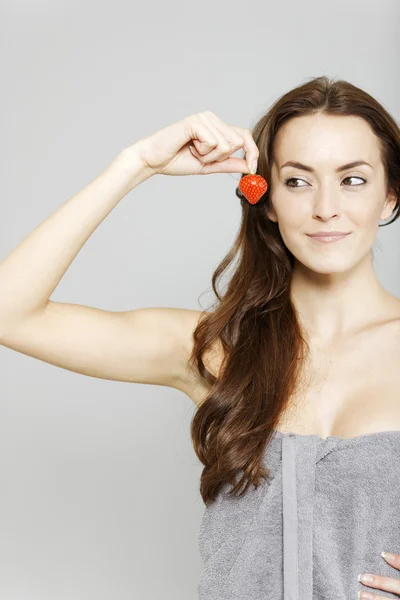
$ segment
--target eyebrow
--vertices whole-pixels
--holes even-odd
[[[358,160],[351,162],[341,166],[335,169],[336,172],[340,172],[349,169],[353,168],[360,165],[366,165],[373,169],[372,165],[365,161],[361,160]],[[301,163],[293,161],[289,161],[280,166],[280,170],[287,166],[295,167],[295,168],[314,173],[315,171],[311,166],[305,165]]]

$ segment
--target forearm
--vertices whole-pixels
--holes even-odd
[[[42,311],[48,303],[50,297],[73,260],[88,239],[98,226],[127,193],[151,176],[148,172],[144,170],[132,147],[122,150],[103,172],[41,223],[0,263],[0,323],[8,323]]]

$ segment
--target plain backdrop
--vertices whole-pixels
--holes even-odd
[[[278,97],[307,79],[322,75],[343,78],[373,94],[399,121],[400,113],[399,50],[400,0],[357,0],[285,2],[196,2],[12,1],[1,0],[0,19],[1,59],[1,211],[0,260],[4,258],[43,220],[95,178],[123,148],[192,113],[213,110],[225,123],[250,128]],[[198,489],[202,467],[192,447],[189,426],[196,407],[184,393],[168,388],[95,379],[64,370],[0,346],[0,600],[194,600],[202,566],[197,544],[198,529],[204,506]],[[182,177],[155,176],[128,194],[87,241],[53,294],[51,299],[115,310],[160,306],[206,309],[215,298],[211,291],[211,274],[230,247],[239,226],[241,209],[235,190],[240,175],[217,175]],[[378,231],[374,261],[380,282],[400,298],[400,221]]]

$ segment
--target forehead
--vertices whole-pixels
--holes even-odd
[[[316,167],[320,164],[332,163],[332,167],[357,159],[362,159],[374,164],[380,161],[379,148],[379,140],[369,125],[363,118],[355,116],[338,116],[319,113],[319,114],[296,117],[291,119],[280,128],[276,137],[274,148],[278,164],[290,160],[300,160]]]

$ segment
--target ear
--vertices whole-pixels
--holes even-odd
[[[380,219],[384,220],[391,216],[396,206],[399,202],[399,200],[393,190],[391,190],[387,196],[381,213]]]

